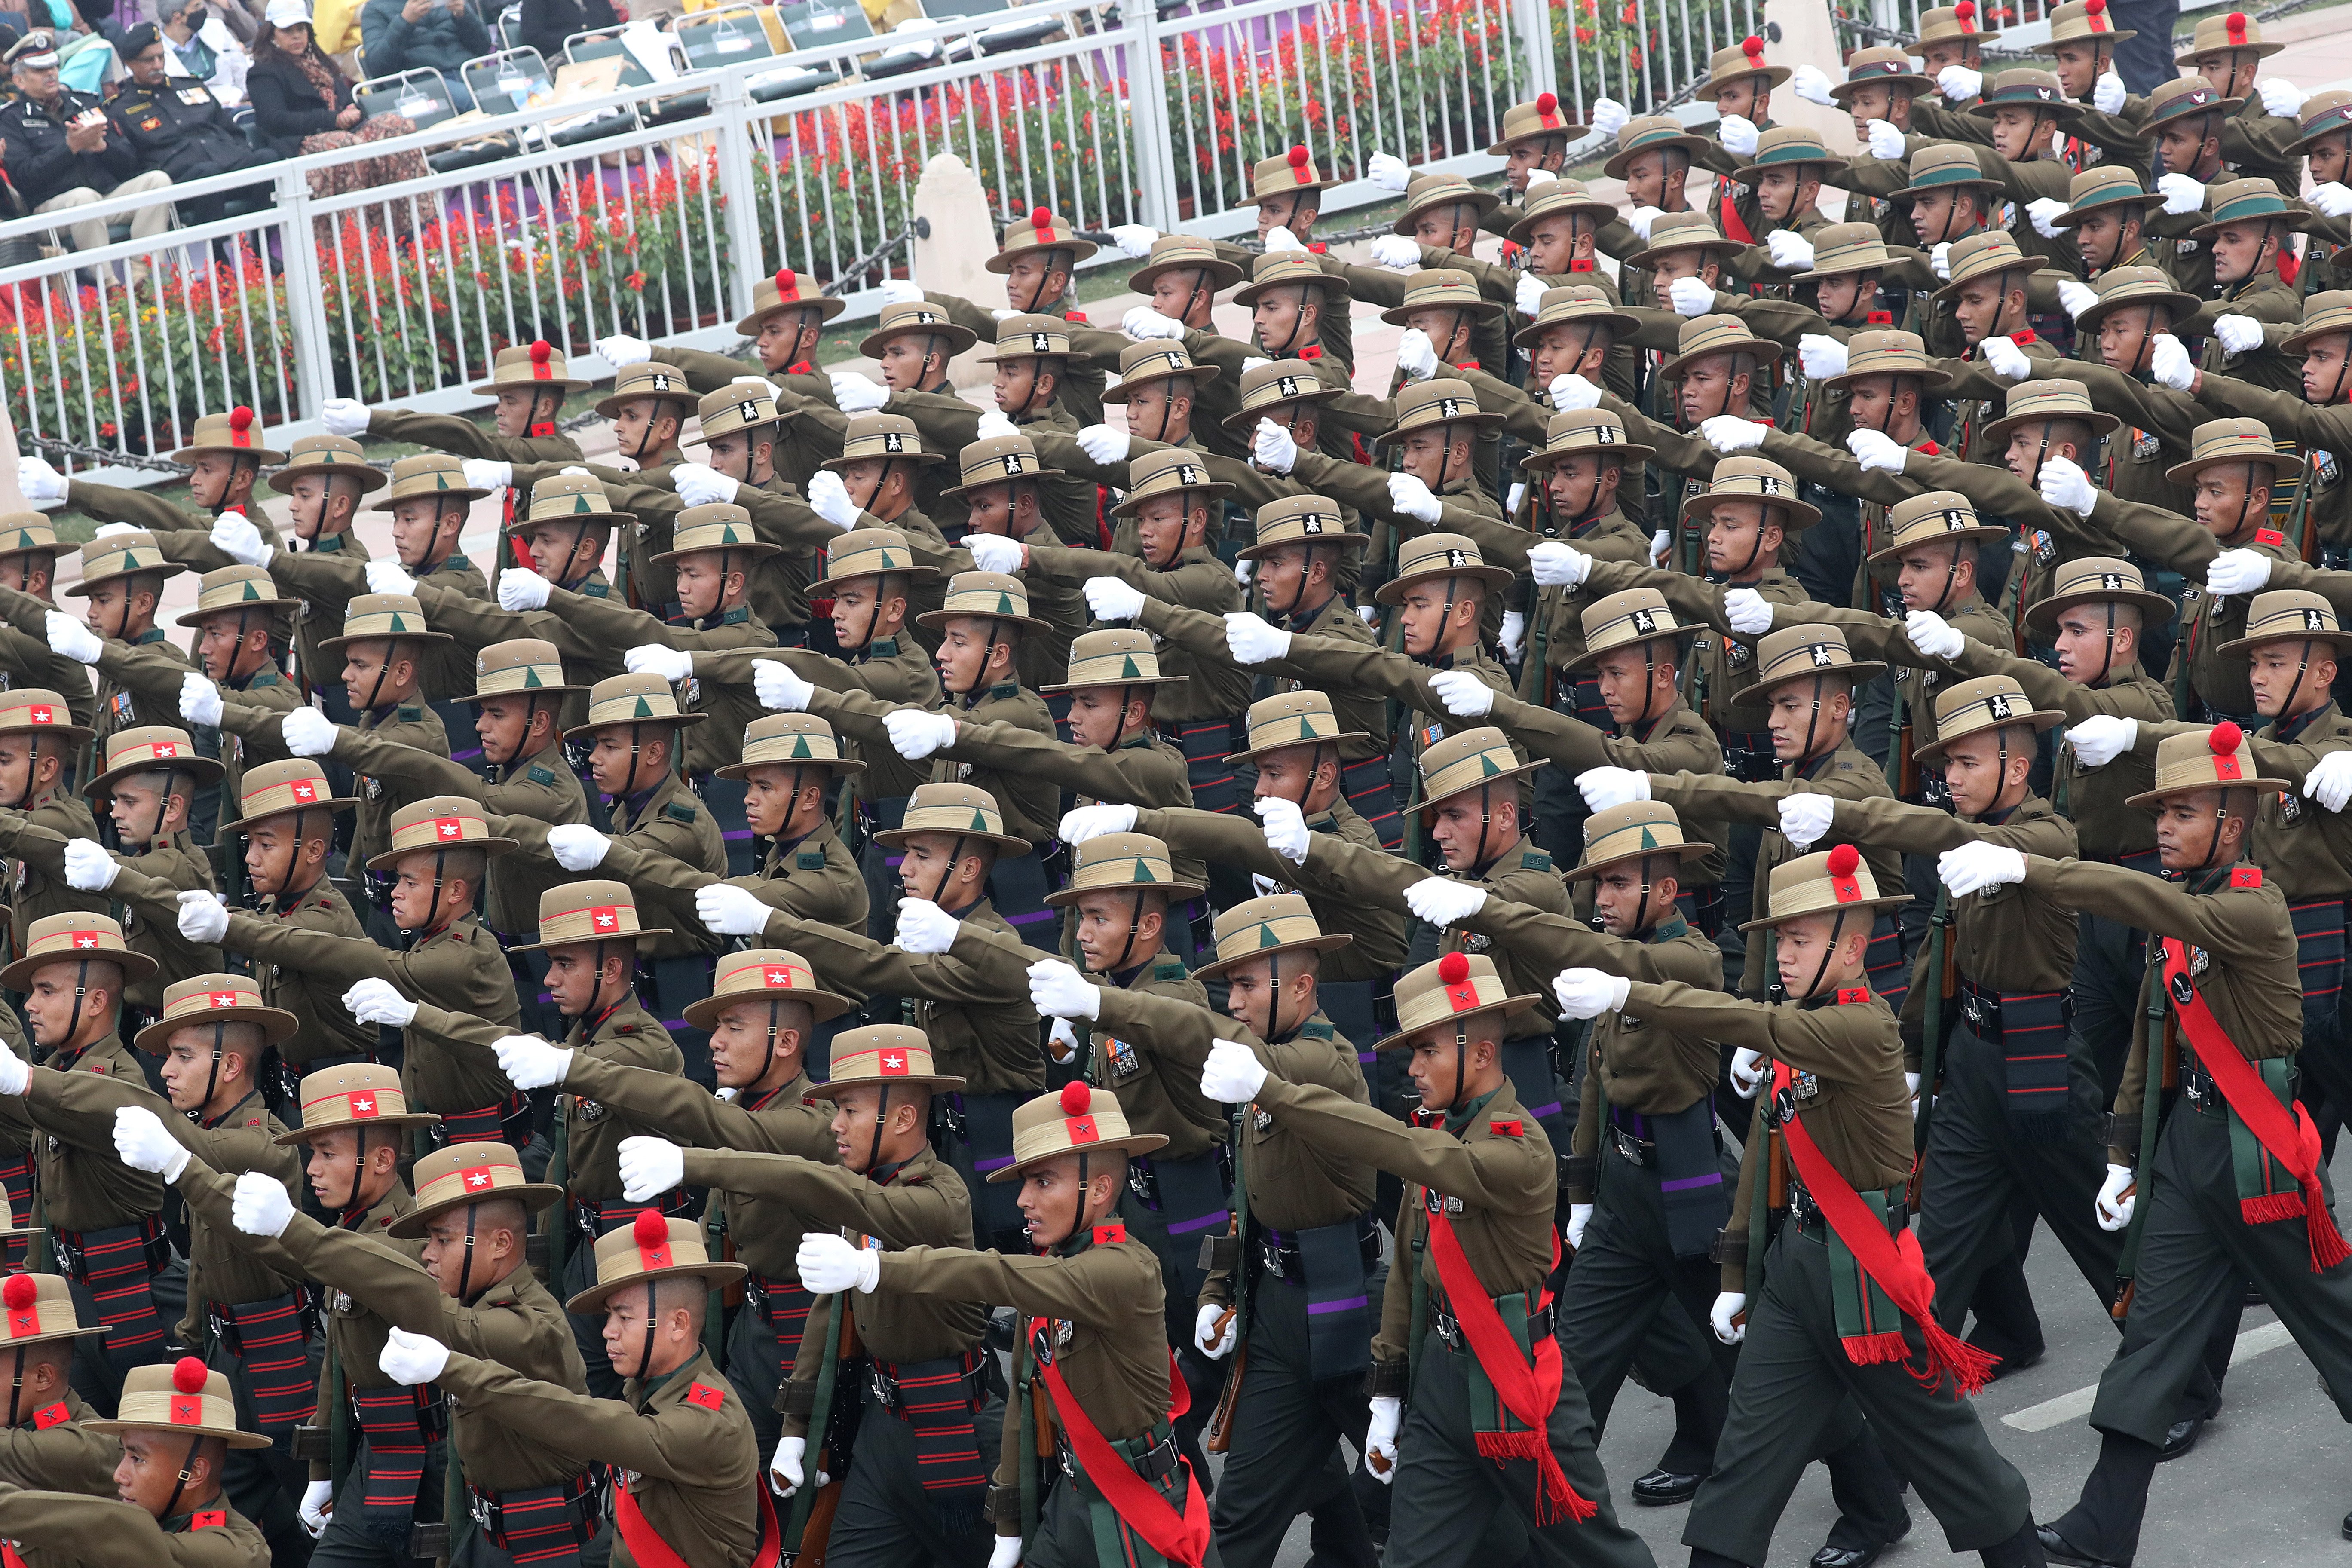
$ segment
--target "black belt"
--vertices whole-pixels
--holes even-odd
[[[1654,1141],[1637,1137],[1612,1123],[1605,1129],[1618,1155],[1635,1167],[1646,1167],[1655,1160],[1657,1147]]]
[[[1438,1301],[1433,1300],[1428,1304],[1428,1326],[1450,1350],[1460,1351],[1467,1347],[1467,1336],[1458,1319]],[[1548,1305],[1528,1315],[1528,1342],[1535,1343],[1554,1332],[1554,1309]]]
[[[1759,751],[1725,744],[1723,749],[1724,769],[1727,775],[1741,782],[1778,782],[1782,776],[1781,763],[1774,752],[1769,749]]]
[[[2217,1083],[2205,1069],[2192,1059],[2184,1058],[2180,1065],[2179,1088],[2181,1095],[2191,1104],[2203,1110],[2219,1111],[2226,1109],[2226,1101]]]
[[[1260,1276],[1305,1286],[1307,1278],[1301,1248],[1296,1234],[1263,1229],[1255,1234],[1252,1257]],[[1361,1261],[1368,1270],[1378,1267],[1381,1243],[1377,1223],[1368,1215],[1354,1220]]]
[[[1173,1432],[1170,1430],[1142,1454],[1131,1457],[1120,1455],[1140,1478],[1154,1482],[1168,1479],[1177,1472],[1180,1461]],[[1055,1441],[1055,1455],[1064,1474],[1075,1479],[1078,1474],[1077,1465],[1066,1436],[1057,1426]],[[1114,1452],[1118,1451],[1119,1445],[1114,1444]]]
[[[1824,1234],[1830,1228],[1827,1220],[1816,1199],[1801,1183],[1791,1181],[1789,1189],[1789,1218],[1802,1234]],[[1907,1214],[1903,1204],[1899,1201],[1887,1205],[1883,1214],[1890,1234],[1907,1227]],[[1867,1206],[1876,1196],[1884,1202],[1884,1194],[1873,1190],[1864,1190],[1859,1194]],[[1894,1189],[1899,1199],[1901,1189]]]

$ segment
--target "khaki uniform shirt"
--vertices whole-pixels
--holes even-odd
[[[100,1418],[100,1413],[61,1381],[55,1401],[35,1409],[29,1397],[25,1400],[22,1420],[15,1426],[0,1429],[0,1481],[14,1486],[101,1496],[111,1493],[113,1472],[121,1454],[119,1438],[89,1430],[86,1423]]]
[[[795,841],[772,840],[768,857],[758,869],[743,877],[725,878],[723,856],[717,870],[671,855],[637,838],[614,837],[601,869],[629,883],[640,897],[659,904],[683,932],[689,932],[709,946],[717,943],[701,927],[694,897],[699,889],[720,882],[748,889],[771,907],[863,931],[867,922],[869,898],[861,872],[830,820],[821,818],[806,835]]]
[[[1404,964],[1408,950],[1407,916],[1401,908],[1341,895],[1299,874],[1299,868],[1272,851],[1254,817],[1186,808],[1139,812],[1136,830],[1158,837],[1175,849],[1213,864],[1237,866],[1250,872],[1263,892],[1296,892],[1306,898],[1319,930],[1327,935],[1347,934],[1356,939],[1347,946],[1324,953],[1319,974],[1326,984],[1372,980],[1386,976]],[[1370,853],[1386,853],[1376,832],[1340,795],[1326,810],[1305,820],[1310,834],[1326,835]]]
[[[26,952],[31,924],[50,915],[72,911],[98,913],[109,910],[108,894],[75,890],[63,876],[62,840],[99,838],[96,822],[82,796],[54,787],[31,800],[21,809],[0,814],[0,849],[8,852],[10,950],[13,955]]]
[[[143,1070],[121,1036],[111,1033],[78,1051],[53,1050],[46,1065],[33,1068],[26,1094],[0,1100],[0,1126],[29,1136],[47,1225],[69,1232],[101,1230],[135,1224],[161,1211],[163,1185],[159,1177],[126,1166],[113,1151],[114,1108],[124,1101],[120,1093],[85,1094],[68,1079],[88,1077],[134,1087],[152,1107],[156,1098],[146,1092]]]
[[[0,1486],[0,1531],[24,1543],[26,1568],[268,1568],[272,1552],[262,1533],[230,1505],[225,1493],[217,1495],[205,1506],[159,1522],[142,1509],[112,1498]]]

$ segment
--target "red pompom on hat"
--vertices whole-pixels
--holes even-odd
[[[1438,974],[1442,983],[1448,985],[1459,984],[1469,979],[1470,966],[1467,955],[1461,952],[1451,952],[1442,956],[1438,963]]]
[[[1743,40],[1741,47],[1744,53],[1751,59],[1760,58],[1764,51],[1765,42],[1761,37],[1751,35]]]
[[[1091,1108],[1091,1089],[1084,1080],[1073,1080],[1064,1086],[1059,1095],[1061,1110],[1066,1117],[1079,1117],[1087,1114]]]
[[[533,363],[546,363],[551,360],[552,352],[551,347],[545,340],[534,341],[530,349],[530,358]]]
[[[2209,746],[2211,752],[2218,756],[2234,755],[2241,746],[2242,740],[2242,731],[2238,724],[2230,721],[2224,721],[2212,728],[2209,735]]]
[[[797,300],[799,296],[796,274],[789,268],[778,270],[774,279],[780,300]]]
[[[2242,33],[2247,26],[2247,19],[2243,12],[2231,12],[2226,19],[2226,26],[2233,33]]]
[[[1839,878],[1850,878],[1856,872],[1861,859],[1858,849],[1851,843],[1835,847],[1828,853],[1826,866],[1831,875]]]
[[[185,1394],[196,1394],[202,1393],[206,1386],[208,1373],[205,1363],[193,1355],[179,1358],[173,1368],[173,1380],[174,1390]]]
[[[255,421],[255,413],[249,406],[238,405],[232,410],[229,418],[230,427],[234,430],[242,432],[249,428]]]
[[[1295,169],[1305,169],[1310,162],[1310,155],[1307,149],[1303,145],[1294,145],[1286,155],[1289,165]]]
[[[0,1301],[10,1310],[22,1310],[34,1303],[37,1295],[37,1288],[29,1274],[20,1273],[8,1277],[4,1287],[0,1285]]]
[[[1559,101],[1556,94],[1548,91],[1539,95],[1535,103],[1538,114],[1549,115],[1557,111]]]
[[[2103,15],[2106,8],[2106,0],[2085,0],[2084,7],[2087,15],[2095,16]]]
[[[1976,7],[1972,0],[1960,0],[1954,9],[1957,19],[1965,22],[1973,20],[1976,15]]]
[[[633,1238],[640,1247],[658,1247],[666,1245],[670,1237],[667,1219],[658,1212],[650,1208],[640,1212],[633,1226]]]
[[[1053,226],[1052,216],[1048,208],[1042,206],[1035,208],[1031,216],[1031,221],[1034,228],[1041,233],[1050,232]]]

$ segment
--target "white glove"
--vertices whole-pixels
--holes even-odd
[[[2057,286],[2062,305],[2071,318],[2079,319],[2082,313],[2098,301],[2099,295],[2096,289],[2076,280],[2068,279],[2060,280]]]
[[[926,299],[925,291],[912,280],[890,279],[880,283],[877,290],[884,304],[903,304],[921,302]]]
[[[1750,451],[1759,448],[1771,427],[1738,416],[1720,415],[1702,419],[1699,429],[1703,437],[1719,455]]]
[[[839,475],[830,469],[821,469],[812,476],[804,492],[809,506],[822,520],[838,530],[845,531],[855,527],[862,510],[850,497]],[[733,491],[730,487],[728,499],[731,500]]]
[[[1717,137],[1720,144],[1727,153],[1738,157],[1748,157],[1754,153],[1759,140],[1759,133],[1754,122],[1741,115],[1723,116],[1717,124]]]
[[[1211,1303],[1201,1306],[1196,1315],[1194,1340],[1196,1347],[1202,1354],[1212,1359],[1222,1359],[1233,1352],[1238,1337],[1238,1314],[1232,1309]]]
[[[1265,254],[1305,253],[1308,248],[1287,226],[1279,225],[1269,230],[1263,242]]]
[[[403,994],[392,983],[378,976],[362,977],[347,989],[341,1001],[358,1023],[405,1029],[414,1020],[419,1005]]]
[[[1740,1047],[1735,1050],[1728,1075],[1733,1088],[1741,1098],[1753,1100],[1764,1078],[1763,1053],[1751,1048]]]
[[[116,1112],[112,1137],[120,1159],[125,1165],[141,1172],[163,1175],[166,1182],[175,1182],[187,1164],[189,1152],[173,1138],[154,1111],[143,1106],[121,1106]],[[261,1179],[275,1187],[276,1184],[266,1176]]]
[[[54,653],[85,665],[95,664],[103,653],[104,642],[82,622],[53,609],[45,613],[45,624],[47,641]]]
[[[1393,510],[1403,515],[1426,523],[1436,524],[1442,518],[1442,502],[1422,479],[1399,470],[1389,476],[1388,487]]]
[[[229,910],[216,895],[207,890],[191,889],[176,894],[178,908],[176,925],[182,937],[202,945],[216,944],[229,928]],[[11,1092],[0,1087],[0,1093]]]
[[[1066,844],[1081,843],[1104,835],[1133,831],[1138,814],[1137,806],[1126,804],[1104,803],[1076,807],[1063,815],[1057,828],[1057,836]]]
[[[2248,595],[2260,591],[2270,579],[2273,563],[2269,557],[2251,549],[2237,549],[2221,552],[2208,564],[2206,583],[2208,589],[2218,597]]]
[[[1796,794],[1784,796],[1778,802],[1780,832],[1799,851],[1808,851],[1831,827],[1834,816],[1834,797],[1818,794]]]
[[[1254,1100],[1265,1084],[1268,1073],[1249,1047],[1229,1040],[1215,1039],[1202,1065],[1202,1093],[1210,1100],[1229,1104],[1244,1104]]]
[[[1430,677],[1432,689],[1450,713],[1460,718],[1483,717],[1491,711],[1496,692],[1494,689],[1467,670],[1444,670],[1435,672]]]
[[[1506,660],[1516,660],[1520,655],[1524,643],[1527,618],[1521,611],[1506,610],[1498,630],[1498,646]]]
[[[615,334],[594,341],[595,352],[616,369],[622,369],[647,363],[652,359],[653,348],[648,342],[625,334]]]
[[[964,542],[977,568],[982,571],[1012,574],[1020,571],[1025,551],[1022,544],[1005,536],[990,534],[967,534]]]
[[[1417,270],[1421,268],[1422,248],[1416,241],[1403,236],[1384,235],[1375,237],[1370,244],[1370,255],[1376,264],[1388,269],[1403,272]]]
[[[1410,167],[1404,161],[1388,153],[1376,151],[1370,154],[1365,170],[1365,176],[1370,183],[1382,189],[1402,192],[1408,188],[1411,177]]]
[[[1885,119],[1868,121],[1866,132],[1869,153],[1874,159],[1885,162],[1901,162],[1906,156],[1906,138],[1902,131]]]
[[[890,395],[886,388],[857,372],[835,372],[829,376],[835,405],[845,415],[878,411],[887,403]]]
[[[1372,604],[1366,604],[1358,605],[1357,612],[1360,617],[1366,625],[1377,626],[1380,623],[1381,609],[1379,605]]]
[[[431,1382],[445,1370],[450,1353],[446,1346],[436,1339],[394,1327],[379,1357],[379,1369],[396,1383],[412,1386]]]
[[[1848,351],[1845,344],[1826,334],[1801,334],[1799,348],[1801,367],[1809,379],[1824,380],[1843,374],[1847,367]]]
[[[1966,896],[1988,887],[2021,882],[2027,869],[2022,853],[2011,847],[1982,841],[1961,844],[1939,855],[1937,868],[1939,878],[1955,896]]]
[[[1018,1568],[1023,1557],[1023,1537],[1016,1535],[997,1535],[992,1545],[987,1568]]]
[[[2111,1232],[2122,1231],[2129,1225],[2137,1202],[2135,1173],[2130,1167],[2109,1163],[2106,1168],[2107,1173],[2095,1200],[2096,1220],[2102,1229]]]
[[[510,614],[543,608],[547,603],[553,584],[530,567],[510,566],[500,573],[496,593],[500,607]]]
[[[1564,1241],[1570,1251],[1580,1250],[1594,1210],[1593,1204],[1571,1204],[1569,1220],[1564,1230]]]
[[[374,594],[415,596],[416,581],[396,559],[379,559],[363,563],[363,572],[370,592]]]
[[[273,1238],[281,1237],[294,1214],[294,1205],[279,1181],[264,1172],[249,1171],[239,1175],[235,1184],[232,1201],[232,1222],[235,1228],[245,1234]]]
[[[321,422],[328,433],[338,437],[353,437],[362,435],[369,426],[369,409],[363,402],[346,398],[331,398],[324,404],[321,410]]]
[[[76,837],[68,841],[64,851],[65,874],[69,886],[83,891],[102,891],[110,888],[119,873],[120,864],[94,840]]]
[[[1278,796],[1257,796],[1252,802],[1255,812],[1260,817],[1264,835],[1270,848],[1294,865],[1303,865],[1309,849],[1309,835],[1299,806],[1295,803]]]
[[[1990,337],[1979,345],[1981,357],[1994,374],[2008,381],[2022,381],[2032,374],[2031,362],[2016,343],[2013,338],[2004,334]]]
[[[738,481],[703,464],[681,463],[673,468],[671,477],[673,485],[681,500],[688,507],[733,502],[740,487]]]
[[[2065,157],[2070,138],[2063,126],[2053,126],[2049,142],[2050,156],[2053,161],[2062,160]]]
[[[2337,182],[2330,182],[2317,185],[2311,198],[2312,205],[2326,216],[2341,218],[2352,214],[2352,187]]]
[[[804,711],[816,688],[789,666],[778,660],[755,660],[752,668],[755,694],[763,708],[775,711]]]
[[[280,721],[280,741],[292,756],[309,758],[323,756],[331,752],[337,738],[339,727],[320,710],[308,707],[298,707],[286,711]]]
[[[1937,76],[1937,87],[1949,101],[1958,105],[1980,96],[1983,79],[1981,72],[1962,66],[1950,66],[1943,68]]]
[[[1949,256],[1951,246],[1949,242],[1940,242],[1931,248],[1930,256],[1931,268],[1938,279],[1948,281],[1950,277]]]
[[[1227,612],[1224,617],[1229,650],[1236,663],[1251,666],[1286,657],[1291,647],[1292,634],[1286,630],[1276,628],[1253,612]]]
[[[677,1186],[683,1181],[683,1151],[678,1144],[656,1136],[635,1136],[623,1139],[617,1150],[617,1165],[625,1188],[625,1198],[631,1203],[645,1203]],[[540,1083],[527,1086],[508,1064],[505,1041],[500,1041],[500,1062],[519,1087],[541,1087]],[[530,1043],[546,1051],[545,1043],[533,1040]],[[562,1082],[560,1076],[541,1083]],[[568,1058],[570,1051],[559,1053]]]
[[[1716,291],[1703,280],[1696,278],[1675,279],[1669,286],[1668,295],[1671,307],[1676,314],[1685,318],[1695,318],[1706,315],[1713,310]]]
[[[2106,714],[2095,714],[2065,729],[2064,739],[2074,747],[2077,762],[2087,768],[2104,766],[2121,754],[2136,748],[2137,721]]]
[[[1779,269],[1791,271],[1811,270],[1816,264],[1816,253],[1812,243],[1790,230],[1775,230],[1769,234],[1766,241],[1772,266]]]
[[[2054,225],[2053,220],[2069,211],[2068,203],[2055,198],[2044,197],[2033,200],[2027,205],[2027,213],[2036,232],[2045,238],[2056,239],[2061,237],[2063,231]]]
[[[1810,102],[1825,107],[1834,107],[1836,101],[1832,93],[1830,81],[1824,73],[1813,65],[1807,64],[1796,67],[1791,75],[1790,86],[1799,97]]]
[[[68,482],[63,475],[45,459],[36,457],[20,457],[17,461],[18,482],[20,492],[28,503],[37,504],[44,501],[61,501],[66,499]]]
[[[2152,376],[2158,383],[2174,391],[2185,393],[2189,391],[2194,384],[2197,367],[2179,340],[2169,333],[2159,333],[2153,337],[2150,365]]]
[[[1522,274],[1515,284],[1515,304],[1519,314],[1531,318],[1539,314],[1542,305],[1542,297],[1548,290],[1542,278],[1531,272]]]
[[[1083,427],[1076,438],[1079,446],[1089,459],[1098,465],[1112,465],[1127,460],[1132,443],[1129,433],[1106,425],[1095,425]]]
[[[1865,471],[1901,473],[1907,463],[1908,448],[1879,430],[1858,426],[1849,433],[1846,441],[1849,449]]]
[[[2169,216],[2183,216],[2202,211],[2206,202],[2206,188],[2203,184],[2185,174],[2168,173],[2158,177],[2157,190],[2164,198],[2164,212]]]
[[[951,715],[903,707],[885,714],[884,724],[894,748],[908,761],[919,761],[954,743],[957,725]]]
[[[2227,354],[2234,356],[2261,346],[2264,340],[2264,332],[2262,324],[2249,317],[2232,314],[2219,317],[2214,322],[2214,334],[2220,341]]]
[[[1147,601],[1147,595],[1120,578],[1105,576],[1088,579],[1083,589],[1091,614],[1095,619],[1105,621],[1131,621],[1139,617]]]
[[[2053,508],[2070,510],[2085,518],[2090,516],[2095,506],[2096,495],[2086,472],[2072,459],[2061,455],[2044,459],[2038,482],[2038,489],[2042,501]]]
[[[1130,309],[1122,319],[1122,330],[1127,336],[1135,341],[1169,340],[1181,338],[1186,330],[1182,322],[1161,314],[1149,306],[1139,306]]]
[[[1431,876],[1405,887],[1403,900],[1416,919],[1443,930],[1448,928],[1482,910],[1489,898],[1486,889],[1440,876]]]
[[[1556,977],[1552,988],[1565,1018],[1590,1019],[1622,1007],[1630,991],[1630,979],[1591,968],[1572,967],[1561,971]]]
[[[1058,959],[1045,959],[1031,964],[1026,970],[1033,1009],[1042,1016],[1092,1021],[1098,1018],[1103,990],[1088,982],[1074,966]]]
[[[1650,795],[1647,773],[1602,765],[1576,775],[1573,782],[1584,797],[1590,812],[1598,812],[1633,802],[1649,800]]]
[[[1713,1331],[1719,1341],[1727,1344],[1738,1344],[1746,1334],[1746,1323],[1735,1321],[1746,1310],[1748,1299],[1744,1292],[1723,1292],[1718,1294],[1710,1312],[1710,1321]],[[1960,68],[1948,68],[1947,74]]]
[[[266,567],[275,549],[263,534],[242,512],[225,512],[214,522],[209,539],[214,546],[240,564],[257,568]]]
[[[2328,811],[2341,813],[2352,797],[2352,751],[2336,751],[2324,754],[2307,773],[2304,787],[2304,794]]]
[[[1555,541],[1548,541],[1529,547],[1529,569],[1534,579],[1540,586],[1580,586],[1589,575],[1592,565],[1592,558],[1572,546]]]
[[[462,460],[463,474],[468,488],[485,490],[498,490],[511,485],[511,463],[491,459],[466,458]]]
[[[550,848],[559,864],[565,869],[575,872],[592,870],[602,864],[610,847],[611,839],[590,826],[561,824],[550,826],[547,836]]]
[[[315,1541],[321,1535],[333,1505],[333,1484],[331,1480],[319,1480],[308,1483],[298,1511],[300,1523],[307,1534]]]
[[[1288,475],[1295,465],[1298,453],[1297,443],[1288,430],[1270,420],[1261,418],[1252,437],[1252,458],[1257,466],[1276,475]]]
[[[795,1494],[804,1479],[805,1436],[784,1436],[780,1438],[772,1458],[770,1471],[772,1485],[779,1496],[788,1498]],[[1018,1537],[1013,1537],[1014,1544],[1018,1546]]]
[[[672,684],[686,680],[691,677],[693,669],[692,655],[688,651],[661,645],[641,645],[631,647],[625,655],[625,668],[630,674],[653,674]]]
[[[1570,373],[1555,377],[1548,389],[1556,412],[1580,411],[1598,406],[1602,390],[1579,374]]]
[[[1664,215],[1664,209],[1655,206],[1635,205],[1626,216],[1627,225],[1643,240],[1649,239],[1654,221]]]
[[[1428,380],[1438,374],[1439,364],[1432,342],[1424,331],[1416,327],[1401,333],[1396,351],[1396,363],[1399,372],[1410,381]],[[1526,284],[1538,281],[1531,275],[1523,275],[1519,281],[1522,294]],[[1538,282],[1538,292],[1542,292]]]
[[[1395,1396],[1374,1396],[1369,1400],[1370,1414],[1363,1453],[1365,1468],[1376,1480],[1384,1485],[1392,1484],[1398,1463],[1398,1437],[1402,1418],[1402,1400]]]
[[[756,936],[762,932],[773,910],[746,889],[722,882],[705,885],[696,891],[696,918],[709,931],[720,936]]]
[[[0,1063],[0,1096],[11,1097],[24,1095],[29,1084],[29,1065],[11,1050],[0,1050],[0,1056],[7,1058]]]
[[[906,952],[917,954],[937,954],[950,951],[961,929],[961,923],[930,900],[901,897],[893,943]]]
[[[1938,613],[1927,610],[1912,610],[1906,616],[1906,636],[1916,650],[1927,657],[1948,659],[1958,658],[1964,649],[1965,637]]]
[[[1066,1066],[1076,1060],[1080,1043],[1071,1026],[1066,1020],[1056,1018],[1050,1021],[1048,1052],[1055,1063]]]
[[[1595,100],[1591,107],[1591,122],[1595,132],[1604,137],[1614,138],[1629,121],[1630,114],[1626,106],[1611,98],[1604,96]]]
[[[2102,73],[2095,82],[2093,96],[2093,106],[2097,112],[2107,115],[2118,114],[2124,110],[2127,95],[2126,87],[2117,72],[2110,69]]]
[[[2273,77],[2263,79],[2256,84],[2256,89],[2266,113],[2273,117],[2292,121],[2298,120],[2306,97],[2304,91],[2285,79]]]
[[[854,1246],[838,1235],[814,1232],[804,1234],[794,1258],[802,1285],[815,1294],[833,1294],[855,1289],[861,1293],[871,1293],[878,1284],[880,1252]]]
[[[1143,259],[1149,257],[1152,246],[1160,236],[1157,230],[1142,225],[1129,224],[1113,226],[1109,232],[1117,247],[1130,259]]]
[[[571,1048],[555,1047],[537,1036],[518,1034],[499,1037],[492,1047],[503,1074],[520,1089],[527,1091],[559,1085],[564,1081],[574,1054]]]

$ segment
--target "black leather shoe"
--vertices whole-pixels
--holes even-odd
[[[2168,1428],[2158,1457],[2158,1463],[2171,1460],[2188,1453],[2199,1442],[2206,1417],[2197,1416],[2176,1421]]]
[[[1866,1568],[1879,1559],[1885,1550],[1884,1545],[1863,1549],[1855,1549],[1824,1545],[1814,1553],[1810,1561],[1811,1568]]]
[[[2341,1532],[2346,1539],[2352,1540],[2352,1513],[2347,1513],[2341,1524]]]
[[[2128,1563],[2116,1563],[2091,1555],[2072,1545],[2053,1527],[2045,1524],[2036,1526],[2036,1534],[2046,1558],[2053,1562],[2074,1565],[2077,1568],[2131,1568]]]
[[[1688,1502],[1696,1493],[1704,1479],[1702,1474],[1675,1472],[1663,1468],[1656,1468],[1634,1480],[1631,1489],[1633,1499],[1638,1505],[1649,1507],[1672,1506]]]

